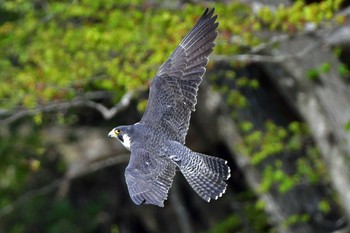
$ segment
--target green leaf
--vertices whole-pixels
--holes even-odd
[[[319,71],[316,69],[312,69],[308,70],[306,75],[308,79],[309,78],[311,80],[318,80],[320,75]]]
[[[348,66],[345,64],[343,63],[338,66],[338,71],[339,75],[341,75],[343,77],[349,76],[349,72],[350,74]]]
[[[348,121],[345,125],[344,127],[346,131],[350,131],[350,121]]]
[[[330,63],[322,63],[320,67],[320,71],[323,73],[328,73],[330,71],[331,67]]]
[[[252,123],[248,121],[245,121],[241,123],[240,126],[242,127],[240,127],[243,132],[248,132],[252,130],[253,129],[253,125]]]
[[[327,200],[323,200],[319,202],[318,206],[319,210],[326,214],[330,212],[331,210],[331,208],[329,202]]]

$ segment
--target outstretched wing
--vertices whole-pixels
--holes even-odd
[[[210,10],[207,9],[190,32],[184,38],[169,58],[159,69],[151,84],[149,98],[147,108],[140,122],[146,122],[152,125],[156,125],[163,129],[170,138],[185,144],[185,139],[189,125],[191,112],[195,110],[195,106],[197,102],[197,95],[198,87],[206,70],[205,67],[209,61],[208,57],[213,50],[215,45],[214,41],[217,36],[217,31],[218,23],[216,22],[217,16],[213,16],[214,9]]]
[[[138,205],[145,203],[146,204],[153,204],[162,207],[164,206],[164,200],[166,200],[176,171],[176,165],[165,157],[156,157],[140,147],[139,148],[134,146],[131,151],[131,155],[129,163],[125,171],[125,177],[131,199]]]

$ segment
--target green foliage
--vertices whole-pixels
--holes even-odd
[[[311,80],[318,80],[320,75],[319,71],[316,69],[310,69],[309,71],[308,69],[306,76]]]
[[[112,226],[111,231],[111,233],[120,233],[120,231],[118,227],[116,226]]]
[[[305,182],[314,184],[320,181],[320,177],[326,173],[325,165],[319,157],[319,153],[314,146],[309,145],[303,153],[306,156],[295,159],[295,165],[284,163],[279,156],[283,154],[296,152],[300,153],[301,150],[305,150],[305,139],[308,138],[308,131],[305,124],[298,122],[292,122],[285,128],[277,125],[270,121],[266,122],[264,131],[260,130],[255,130],[253,124],[247,121],[243,121],[240,125],[240,129],[245,134],[244,141],[240,146],[241,154],[249,155],[251,164],[255,166],[263,166],[263,172],[259,191],[263,193],[275,188],[281,193],[285,193],[289,191],[299,184]],[[294,172],[290,173],[285,172],[285,166],[294,167]],[[264,161],[269,161],[268,165],[264,165]]]
[[[268,224],[267,220],[262,208],[255,204],[255,203],[259,202],[254,200],[254,195],[250,192],[243,192],[236,197],[238,197],[236,209],[235,211],[221,222],[215,226],[204,233],[220,233],[243,232],[273,232],[268,230],[270,228]],[[242,202],[244,204],[238,204]]]
[[[330,63],[323,63],[318,66],[318,67],[310,69],[307,71],[306,76],[308,78],[311,80],[317,80],[319,79],[321,74],[325,74],[330,72],[331,68],[332,68]],[[349,72],[349,71],[346,65],[345,64],[341,64],[338,68],[338,71],[341,76],[348,76]]]
[[[258,164],[268,157],[279,153],[284,150],[286,145],[288,145],[287,137],[289,132],[286,131],[283,127],[279,127],[273,123],[268,121],[265,125],[267,130],[265,132],[258,130],[252,130],[246,134],[244,139],[245,143],[244,147],[245,153],[251,155],[251,162],[254,164]]]
[[[208,233],[228,233],[233,231],[238,228],[238,227],[240,223],[240,217],[235,214],[233,214],[218,224],[213,228],[209,231],[205,232]]]
[[[260,192],[265,192],[269,191],[272,186],[277,184],[277,188],[279,192],[284,193],[294,188],[298,181],[295,176],[291,176],[285,173],[282,168],[282,164],[281,161],[276,161],[275,166],[266,166],[264,170],[262,182],[260,186]]]
[[[259,81],[256,79],[252,79],[245,77],[239,77],[238,79],[237,77],[237,82],[236,82],[238,87],[249,87],[253,89],[255,89],[259,88]]]
[[[238,108],[242,108],[246,106],[247,105],[247,101],[245,97],[238,91],[234,90],[233,90],[229,92],[228,93],[227,100],[226,100],[227,102],[230,106],[234,106]]]
[[[329,72],[331,68],[331,64],[329,63],[323,63],[322,65],[321,63],[320,70],[322,73],[328,73]]]
[[[202,6],[185,5],[182,11],[176,12],[148,7],[138,7],[143,1],[119,1],[117,5],[112,0],[71,2],[51,1],[41,7],[35,7],[35,2],[17,0],[2,2],[1,9],[16,16],[16,21],[11,17],[0,22],[0,49],[3,59],[0,59],[0,69],[7,72],[0,72],[0,105],[8,109],[19,107],[32,108],[56,101],[70,100],[80,94],[92,90],[102,90],[113,91],[116,102],[126,92],[141,86],[147,86],[148,80],[152,78],[160,64],[168,57],[177,44],[194,23],[203,10]],[[298,1],[290,7],[280,7],[274,12],[264,6],[257,14],[253,14],[247,5],[236,3],[215,5],[219,14],[220,34],[215,52],[219,54],[234,54],[241,51],[244,47],[257,45],[261,40],[254,34],[267,26],[272,30],[280,29],[291,32],[301,28],[308,22],[319,23],[332,17],[334,11],[338,9],[341,1],[329,0],[307,5],[302,1]],[[258,89],[259,83],[254,80],[249,84]],[[40,124],[40,115],[33,119]],[[239,105],[245,104],[241,100]]]
[[[52,202],[52,197],[40,197],[34,199],[27,205],[18,211],[21,215],[17,216],[17,221],[12,223],[9,232],[17,232],[25,226],[35,226],[36,232],[41,232],[59,233],[61,232],[74,233],[95,232],[99,224],[99,221],[91,221],[91,219],[97,219],[105,204],[102,204],[107,201],[100,197],[97,197],[95,202],[87,203],[81,207],[75,207],[66,199],[54,202]]]
[[[333,1],[335,0],[330,0],[322,1],[319,3],[306,4],[303,0],[298,0],[290,7],[286,7],[282,5],[279,6],[276,11],[272,11],[269,7],[265,6],[260,9],[257,15],[257,19],[260,20],[262,24],[267,26],[271,30],[279,30],[290,33],[294,33],[301,30],[305,27],[307,23],[314,23],[316,26],[327,20],[329,20],[333,17],[334,13],[340,6],[342,2],[341,0]],[[342,22],[343,20],[341,17],[337,18],[337,22]]]
[[[323,200],[319,202],[318,207],[323,213],[329,213],[331,211],[331,207],[328,201],[327,200]]]
[[[339,65],[338,69],[338,73],[343,77],[348,77],[350,75],[350,71],[347,65],[346,64],[343,64]]]
[[[0,72],[0,80],[11,80],[3,83],[0,88],[0,98],[2,106],[10,109],[16,106],[31,108],[54,101],[70,100],[81,93],[97,89],[115,92],[117,102],[124,92],[147,85],[147,81],[152,78],[160,64],[168,57],[177,44],[194,23],[197,17],[188,17],[193,15],[198,16],[202,13],[202,7],[187,7],[183,13],[177,14],[159,9],[151,9],[144,11],[136,5],[138,1],[115,4],[111,1],[86,1],[70,3],[59,1],[52,1],[40,11],[34,11],[34,2],[13,1],[4,3],[2,7],[8,11],[20,11],[22,16],[18,21],[4,22],[0,27],[0,50],[4,58],[0,60],[0,69],[8,72]],[[13,89],[19,90],[13,93]]]
[[[252,130],[254,126],[253,125],[251,122],[247,121],[242,121],[239,125],[241,130],[245,133],[246,133]]]
[[[7,192],[3,191],[0,200],[0,204],[6,204],[12,197],[11,193],[16,192],[21,190],[23,182],[38,171],[41,167],[41,162],[42,157],[45,153],[45,150],[40,139],[37,134],[37,129],[30,128],[26,126],[19,128],[12,128],[10,135],[4,129],[0,134],[0,152],[1,156],[0,171],[0,190],[7,190]]]
[[[348,121],[345,125],[344,127],[346,131],[350,131],[350,121]]]
[[[325,174],[324,164],[320,161],[316,161],[311,155],[307,154],[308,156],[304,158],[300,158],[296,160],[296,169],[294,173],[288,174],[283,170],[283,166],[287,166],[280,160],[276,160],[274,164],[266,166],[263,173],[262,181],[260,185],[260,192],[268,192],[271,188],[276,187],[280,193],[285,193],[291,190],[297,185],[302,183],[307,182],[311,184],[315,184],[320,181],[320,177]],[[316,164],[313,163],[315,160]]]
[[[296,215],[292,215],[288,217],[288,218],[283,224],[285,227],[299,224],[301,223],[310,221],[311,216],[308,214],[294,214]]]

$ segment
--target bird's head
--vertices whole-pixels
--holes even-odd
[[[129,150],[130,150],[130,146],[131,142],[130,141],[130,137],[128,133],[129,129],[125,126],[121,126],[114,128],[109,132],[108,137],[117,138],[124,146],[126,148]]]

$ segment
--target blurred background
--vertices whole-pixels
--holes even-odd
[[[0,232],[9,233],[120,233],[229,233],[233,232],[252,233],[307,233],[350,232],[350,94],[349,90],[350,74],[350,2],[340,0],[311,1],[273,0],[242,1],[158,0],[68,0],[64,1],[52,0],[1,0],[0,8]],[[186,145],[196,151],[217,156],[228,160],[232,172],[226,194],[218,200],[206,203],[189,186],[181,175],[177,175],[164,208],[147,205],[136,206],[129,197],[124,177],[124,171],[130,156],[120,143],[106,137],[108,132],[117,125],[134,123],[140,120],[147,102],[150,81],[160,65],[164,62],[207,7],[215,7],[219,23],[219,35],[199,93],[197,108],[192,117]]]

